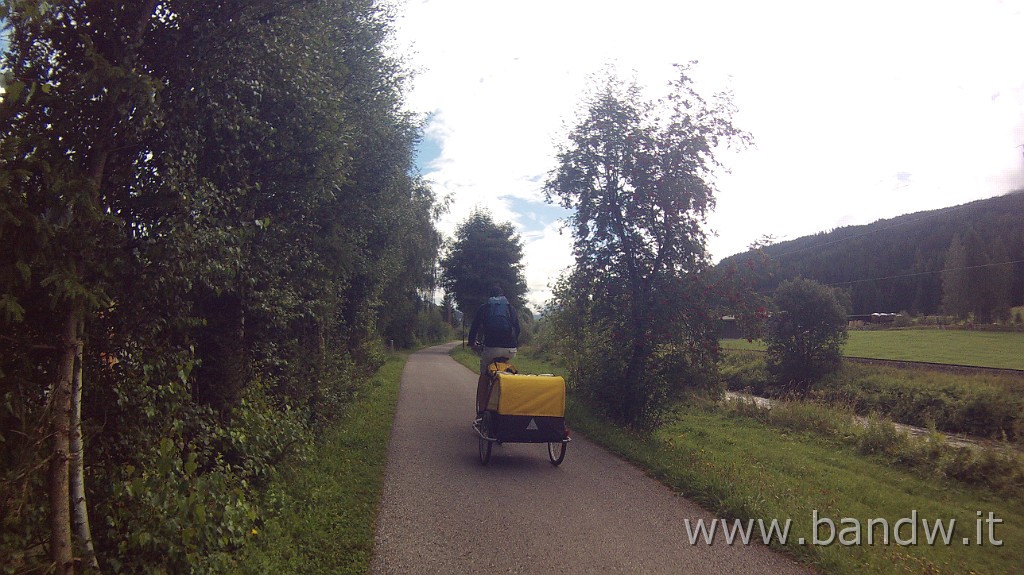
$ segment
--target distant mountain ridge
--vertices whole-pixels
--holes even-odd
[[[943,277],[952,278],[959,274],[969,275],[971,297],[996,297],[1004,307],[1024,304],[1024,189],[1003,195],[948,208],[914,213],[859,226],[848,226],[767,246],[763,251],[771,263],[767,266],[754,265],[752,281],[758,291],[769,293],[783,280],[800,276],[845,289],[850,293],[854,315],[881,312],[908,312],[916,314],[937,314],[943,310]],[[747,260],[761,261],[761,255],[746,251],[721,260],[719,267],[736,265],[738,270],[748,270]],[[959,243],[955,257],[950,253],[955,239]],[[983,291],[992,289],[999,293],[981,295]]]

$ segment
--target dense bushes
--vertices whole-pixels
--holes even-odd
[[[728,390],[744,392],[764,397],[772,397],[776,390],[771,384],[765,363],[764,353],[737,351],[730,351],[723,354],[719,369],[720,374]]]
[[[338,417],[384,357],[383,333],[405,344],[444,335],[435,308],[421,301],[439,246],[433,193],[411,173],[418,123],[402,108],[405,70],[387,51],[391,17],[372,0],[286,3],[270,1],[58,2],[29,1],[5,4],[4,96],[0,106],[0,373],[0,557],[6,570],[65,572],[79,556],[88,564],[87,534],[71,536],[72,515],[88,509],[99,567],[106,572],[224,573],[261,520],[260,491],[282,458],[301,453],[316,432]],[[85,439],[84,466],[71,453],[80,428]],[[68,485],[84,477],[85,501]]]
[[[899,422],[922,427],[934,427],[939,430],[996,439],[1007,439],[1017,441],[1024,439],[1024,394],[1011,392],[1015,383],[1002,381],[996,376],[973,376],[945,373],[938,370],[888,368],[851,364],[835,377],[827,379],[814,395],[831,403],[844,403],[850,405],[860,414],[879,413]]]
[[[768,321],[766,340],[767,345],[766,366],[775,386],[789,393],[805,394],[815,383],[839,368],[842,356],[842,347],[847,338],[847,313],[834,290],[815,281],[798,278],[785,281],[777,288],[773,298],[775,309]]]
[[[933,427],[942,431],[1016,441],[1024,440],[1024,393],[1020,392],[1021,383],[990,375],[964,375],[946,372],[937,369],[895,368],[866,365],[847,362],[839,372],[826,378],[811,390],[809,397],[832,405],[847,406],[860,415],[879,414],[898,422],[921,427]],[[721,372],[729,389],[769,397],[786,397],[767,383],[763,355],[755,352],[729,352],[723,361]]]

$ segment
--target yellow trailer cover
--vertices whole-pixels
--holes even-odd
[[[497,380],[492,389],[488,407],[495,410],[501,415],[515,415],[564,417],[565,405],[565,384],[562,376],[542,375],[525,375],[500,372],[496,374]]]

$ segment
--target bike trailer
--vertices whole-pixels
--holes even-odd
[[[494,370],[492,374],[492,383],[487,410],[493,413],[490,430],[494,439],[503,442],[516,442],[541,443],[563,441],[566,436],[564,418],[566,395],[564,379],[560,376],[548,375],[526,375]]]

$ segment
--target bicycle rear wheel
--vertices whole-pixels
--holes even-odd
[[[490,413],[485,412],[482,416],[479,426],[478,449],[479,460],[482,465],[486,465],[489,461],[492,452],[493,442],[487,439],[490,435],[491,420]]]

